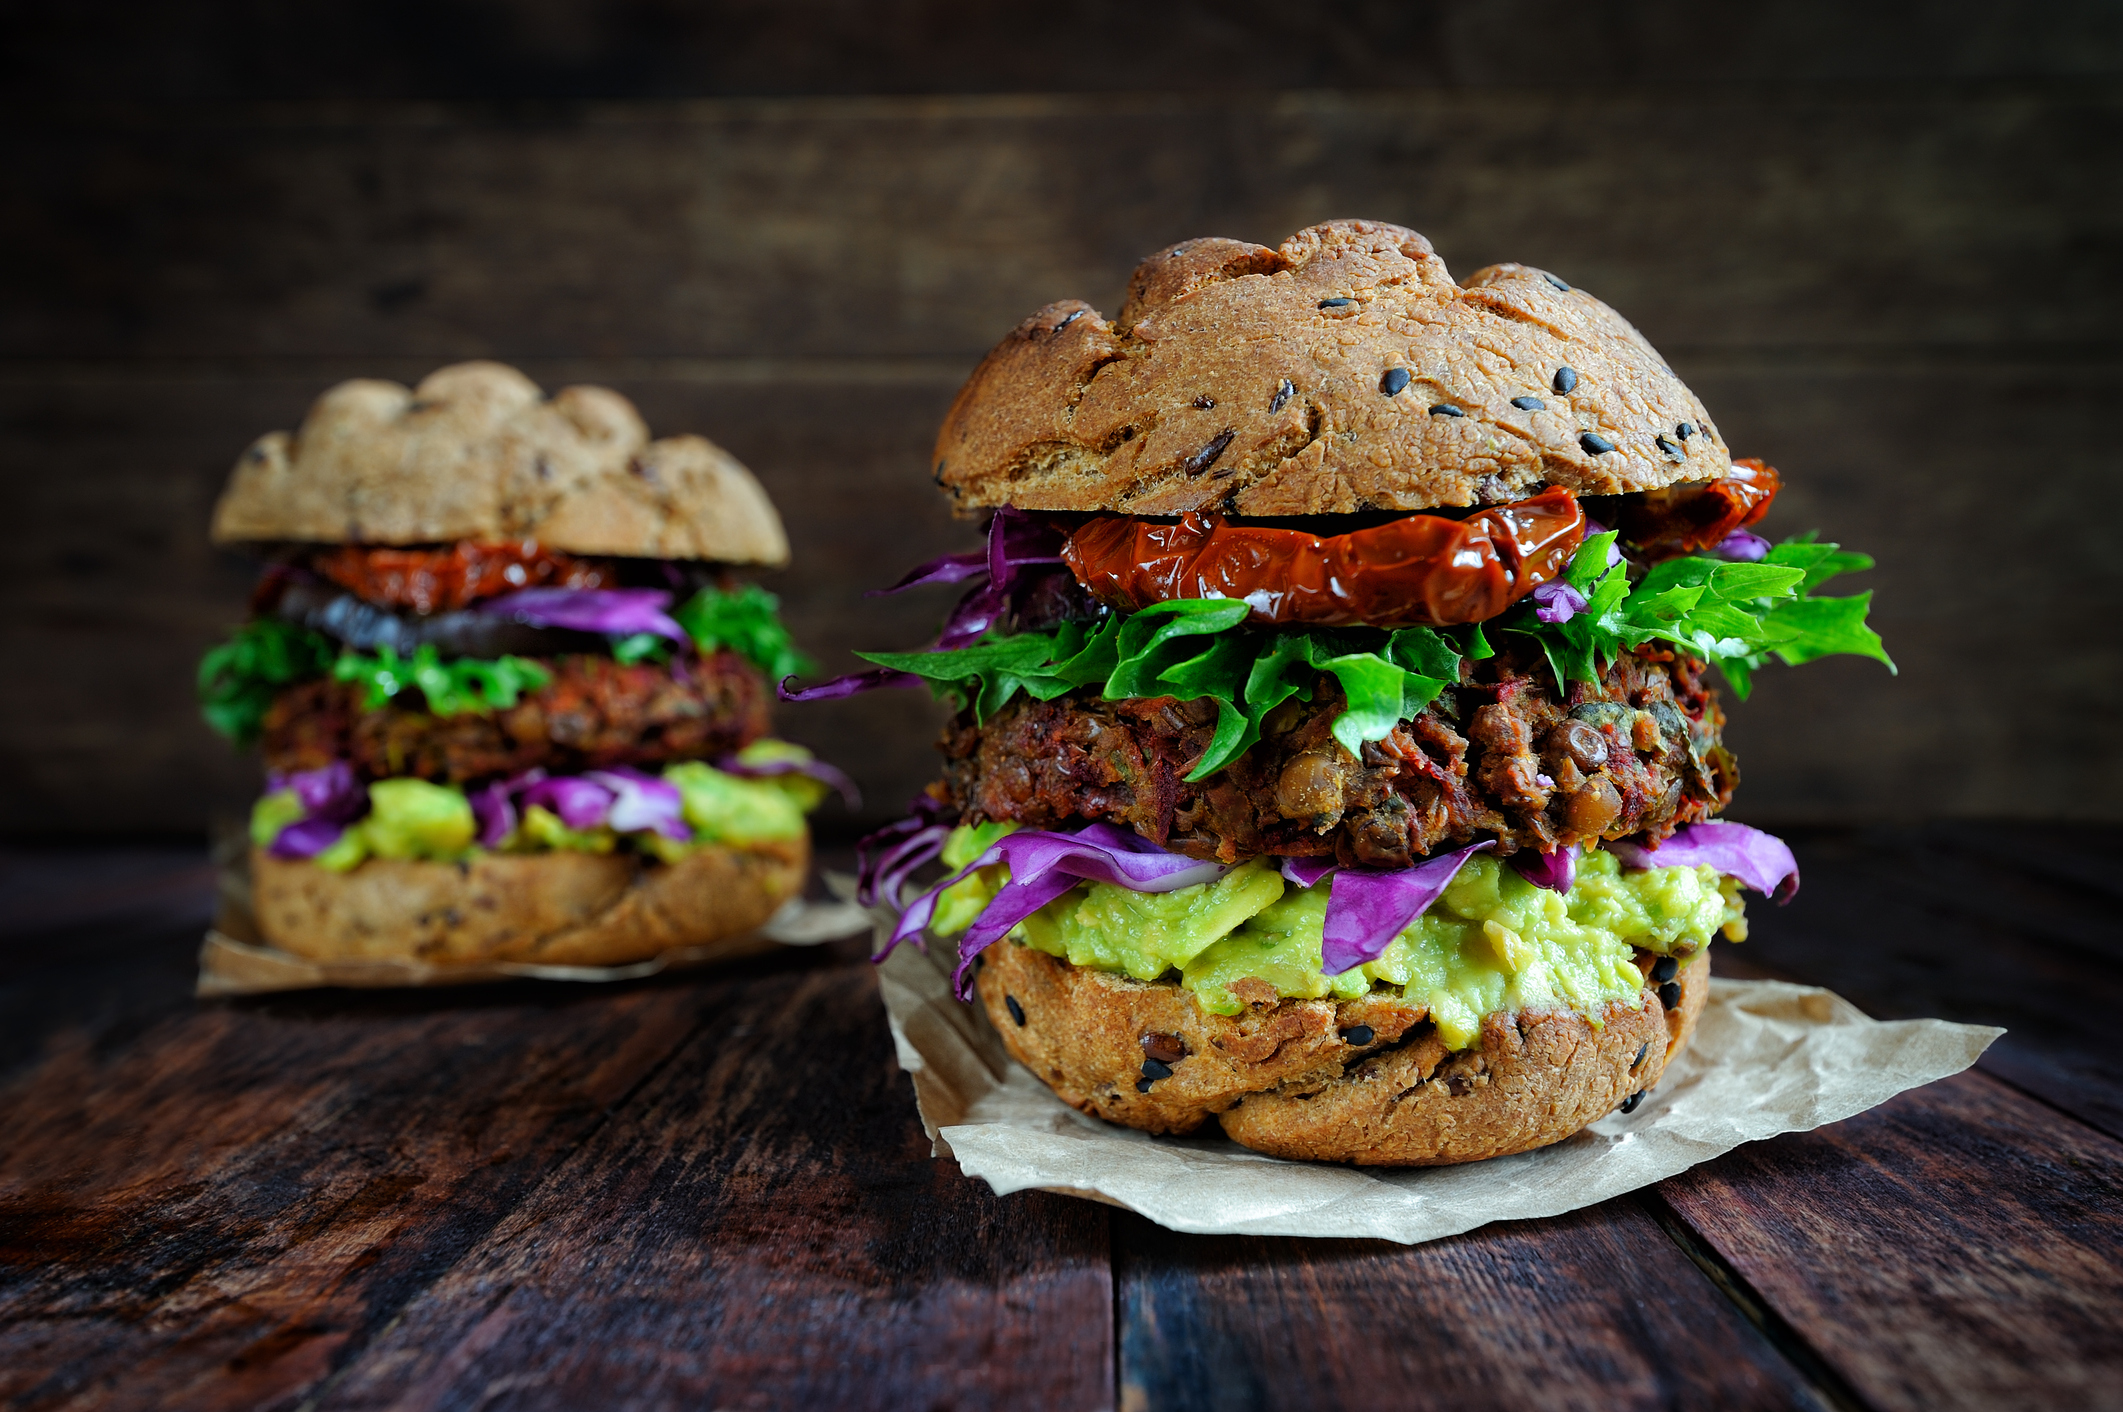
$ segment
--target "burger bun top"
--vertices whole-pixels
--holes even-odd
[[[522,372],[494,362],[468,362],[441,368],[413,387],[367,378],[342,382],[319,397],[294,435],[278,431],[261,436],[240,458],[215,509],[211,535],[217,544],[287,541],[387,545],[531,540],[565,553],[775,566],[788,562],[788,541],[776,511],[754,476],[731,455],[703,437],[686,435],[652,441],[635,406],[617,392],[594,386],[567,387],[549,398]]]
[[[1457,284],[1422,234],[1386,223],[1344,219],[1301,230],[1274,249],[1220,237],[1187,241],[1148,257],[1136,271],[1117,320],[1073,299],[1049,305],[1019,325],[979,365],[946,415],[931,474],[964,515],[989,507],[1166,515],[1210,509],[1264,517],[1504,503],[1556,485],[1587,495],[1628,493],[1727,475],[1731,457],[1699,402],[1630,323],[1590,295],[1527,265],[1491,265]]]

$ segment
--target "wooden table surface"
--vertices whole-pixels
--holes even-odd
[[[1829,984],[1877,1016],[1933,1015],[2009,1026],[1978,1068],[1821,1131],[1749,1145],[1651,1189],[1558,1219],[1501,1225],[1426,1245],[1180,1236],[1103,1205],[1036,1193],[1000,1198],[929,1155],[866,965],[852,947],[786,954],[716,972],[600,989],[524,983],[415,994],[308,993],[211,1004],[190,999],[191,963],[210,883],[201,857],[179,850],[13,851],[0,855],[0,1390],[8,1407],[986,1407],[2123,1407],[2123,878],[2115,830],[1953,827],[1798,838],[1806,886],[1791,909],[1758,908],[1754,941],[1718,951],[1721,970]]]

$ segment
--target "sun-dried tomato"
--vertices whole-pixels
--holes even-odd
[[[1415,514],[1377,527],[1326,538],[1291,529],[1229,524],[1216,515],[1195,513],[1172,523],[1111,516],[1090,520],[1071,534],[1062,556],[1081,583],[1101,601],[1132,611],[1163,600],[1216,598],[1243,599],[1253,606],[1252,622],[1385,626],[1465,624],[1495,617],[1539,585],[1560,575],[1584,536],[1585,516],[1570,491],[1556,487],[1530,498],[1457,519]]]
[[[1733,533],[1756,523],[1766,514],[1781,487],[1779,472],[1757,458],[1734,461],[1731,475],[1705,484],[1677,486],[1629,497],[1617,516],[1621,540],[1637,549],[1648,563],[1716,547]]]
[[[610,562],[576,557],[532,542],[497,544],[462,541],[448,547],[406,548],[345,545],[314,553],[308,567],[372,604],[429,613],[458,610],[477,601],[529,587],[592,589],[616,586],[619,577]]]

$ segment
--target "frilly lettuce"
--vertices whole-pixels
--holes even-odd
[[[1870,592],[1840,598],[1812,596],[1815,589],[1840,573],[1871,569],[1872,559],[1802,535],[1767,548],[1753,563],[1687,555],[1654,565],[1632,585],[1626,562],[1610,560],[1612,531],[1588,539],[1578,551],[1565,577],[1584,601],[1577,611],[1553,621],[1536,606],[1521,604],[1496,622],[1498,630],[1531,636],[1540,644],[1559,680],[1597,680],[1600,663],[1634,647],[1661,640],[1718,665],[1739,698],[1749,695],[1753,673],[1773,656],[1791,666],[1832,654],[1861,655],[1895,668],[1876,633],[1866,624]]]

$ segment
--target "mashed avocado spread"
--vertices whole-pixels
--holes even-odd
[[[804,814],[821,802],[827,787],[806,775],[791,773],[756,777],[732,775],[695,760],[667,766],[661,777],[679,791],[682,818],[694,833],[689,842],[649,832],[618,832],[608,827],[571,829],[550,809],[534,804],[523,808],[516,827],[491,852],[531,853],[561,850],[608,854],[625,842],[669,863],[704,845],[742,846],[803,838],[806,830]],[[369,809],[310,861],[331,871],[348,872],[370,857],[456,862],[480,853],[477,824],[468,798],[462,788],[409,778],[378,780],[367,786]],[[249,834],[258,848],[270,847],[283,828],[302,819],[305,809],[291,788],[266,793],[253,805]],[[763,739],[738,754],[746,765],[811,758],[801,746]]]
[[[1286,997],[1352,999],[1384,986],[1427,1008],[1442,1040],[1456,1050],[1475,1043],[1483,1015],[1499,1010],[1560,1006],[1596,1016],[1608,1002],[1637,996],[1644,982],[1631,957],[1635,947],[1662,954],[1692,954],[1721,930],[1734,941],[1745,935],[1738,883],[1707,866],[1658,868],[1626,873],[1611,853],[1596,850],[1580,858],[1575,886],[1565,895],[1535,887],[1497,859],[1481,854],[1469,860],[1441,898],[1371,962],[1333,977],[1321,971],[1322,931],[1330,883],[1303,890],[1287,883],[1268,859],[1243,864],[1216,881],[1161,894],[1144,894],[1102,883],[1083,883],[1022,922],[1009,937],[1072,963],[1152,981],[1173,971],[1206,1011],[1231,1016],[1244,1008],[1229,986],[1251,977]],[[948,937],[966,929],[1009,877],[999,863],[969,876],[941,895],[931,930]],[[993,823],[955,831],[942,855],[947,867],[963,867],[1014,826]]]

